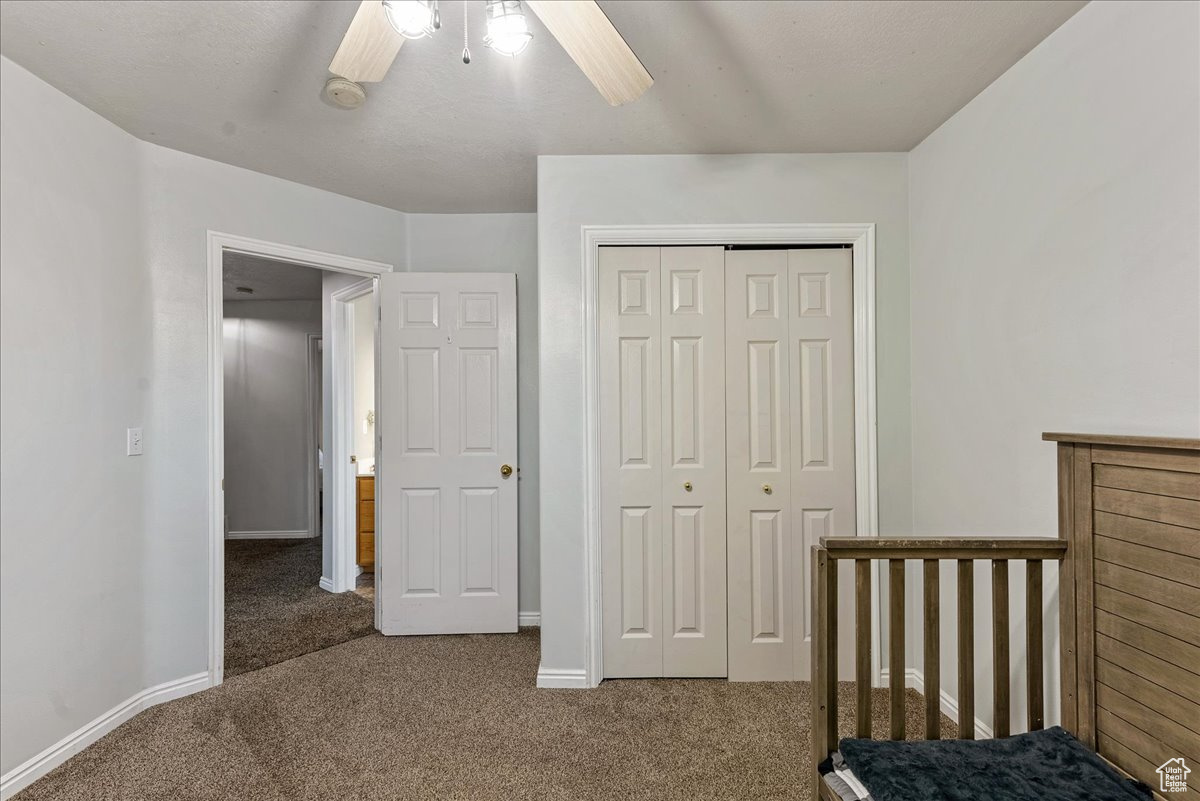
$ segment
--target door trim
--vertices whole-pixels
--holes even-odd
[[[603,644],[600,533],[600,427],[599,324],[597,302],[599,247],[604,246],[754,245],[849,244],[852,248],[854,356],[855,475],[857,528],[860,536],[878,536],[875,283],[875,223],[745,225],[741,224],[699,225],[582,226],[582,298],[584,351],[585,433],[585,686],[597,687],[602,678],[602,650]],[[872,589],[872,627],[877,640],[872,649],[872,670],[877,685],[879,676],[878,575]]]
[[[376,292],[376,279],[368,278],[331,293],[330,348],[330,394],[331,446],[326,469],[330,470],[331,485],[336,489],[326,503],[331,522],[331,592],[344,592],[354,589],[358,573],[356,548],[357,516],[356,487],[357,469],[349,469],[355,434],[353,378],[355,314],[353,300]],[[377,398],[372,400],[372,408],[378,408]],[[376,365],[378,360],[376,341]],[[376,380],[376,395],[379,384]]]
[[[393,265],[209,230],[206,234],[207,256],[207,411],[209,547],[209,581],[208,674],[211,686],[222,684],[224,665],[224,497],[223,493],[224,455],[223,330],[223,256],[226,251],[247,254],[329,271],[349,273],[369,278],[393,272]]]

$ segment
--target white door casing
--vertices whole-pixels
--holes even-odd
[[[724,448],[723,255],[720,247],[670,248],[602,249],[599,292],[602,374],[608,379],[602,391],[600,412],[605,436],[601,441],[605,671],[607,677],[658,676],[722,676],[726,675],[724,502]]]
[[[377,581],[380,586],[380,630],[385,634],[516,632],[517,628],[517,504],[516,285],[512,274],[450,274],[396,273],[381,279],[379,456],[386,454],[386,467],[377,480]],[[512,466],[512,474],[502,476],[502,465]]]

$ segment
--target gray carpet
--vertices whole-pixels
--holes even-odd
[[[395,638],[371,635],[234,678],[217,688],[154,708],[130,721],[17,796],[20,801],[140,801],[346,799],[512,801],[543,799],[809,799],[809,686],[805,683],[731,683],[721,680],[629,680],[606,682],[596,690],[538,690],[534,686],[539,651],[537,629],[518,634]],[[922,731],[921,698],[909,691],[907,725],[909,732]],[[846,734],[852,718],[851,684],[838,693]],[[876,696],[876,734],[886,734],[886,690]]]
[[[321,539],[300,540],[227,540],[225,546],[225,676],[230,677],[258,669],[373,633],[373,602],[353,592],[335,594],[324,591],[318,586],[321,575]]]

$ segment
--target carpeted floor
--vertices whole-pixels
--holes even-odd
[[[809,686],[805,683],[730,683],[723,680],[628,680],[607,682],[594,691],[535,689],[539,650],[536,628],[518,634],[390,638],[375,634],[233,678],[219,687],[151,709],[127,723],[17,796],[20,801],[140,801],[344,799],[511,801],[553,799],[679,799],[809,799]],[[921,696],[909,690],[907,727],[910,732],[922,731]],[[852,685],[844,685],[839,695],[843,725],[852,720]],[[886,689],[875,700],[877,735],[886,735]]]
[[[231,677],[374,633],[374,608],[371,600],[353,592],[334,594],[322,590],[318,585],[321,575],[321,539],[300,540],[228,540],[225,544],[225,677]]]

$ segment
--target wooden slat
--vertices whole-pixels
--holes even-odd
[[[1200,453],[1165,449],[1149,450],[1104,446],[1091,447],[1091,459],[1098,464],[1107,464],[1195,473],[1200,472]]]
[[[1120,565],[1193,587],[1200,587],[1200,560],[1180,554],[1172,554],[1152,548],[1098,535],[1094,540],[1095,559]]]
[[[1113,435],[1049,432],[1045,432],[1042,436],[1043,441],[1054,441],[1062,443],[1114,446],[1141,449],[1187,449],[1200,451],[1200,439],[1177,437],[1156,437],[1133,435]]]
[[[827,758],[835,746],[828,738],[827,718],[836,717],[836,711],[831,707],[825,674],[830,668],[830,654],[824,628],[829,618],[828,611],[830,600],[827,581],[831,563],[836,570],[836,563],[829,561],[825,550],[814,544],[811,551],[812,561],[813,610],[811,623],[813,635],[811,667],[812,720],[811,731],[812,754],[811,773],[813,795],[818,795],[823,784],[816,767]]]
[[[1092,446],[1078,445],[1074,448],[1073,483],[1072,495],[1074,526],[1070,548],[1073,553],[1074,587],[1076,606],[1076,729],[1074,733],[1081,742],[1091,748],[1095,748],[1095,714],[1094,691],[1095,644],[1094,623],[1094,581],[1092,483]]]
[[[1153,710],[1157,713],[1195,732],[1200,733],[1200,703],[1183,697],[1157,684],[1141,675],[1135,674],[1105,659],[1097,659],[1097,683],[1115,688]]]
[[[1155,655],[1163,660],[1200,676],[1200,648],[1137,623],[1115,615],[1101,609],[1096,610],[1096,631],[1126,644]]]
[[[1104,512],[1095,512],[1095,533],[1104,536],[1176,554],[1180,554],[1200,559],[1200,533],[1195,529]]]
[[[893,740],[905,740],[905,635],[904,603],[905,597],[905,573],[904,560],[892,558],[889,562],[889,669],[890,735]]]
[[[1122,745],[1110,736],[1102,733],[1098,737],[1097,752],[1125,774],[1154,788],[1159,787],[1159,779],[1156,765]],[[1178,795],[1178,801],[1200,798],[1197,793]],[[1155,794],[1155,798],[1161,799],[1163,796]]]
[[[1060,676],[1061,722],[1064,728],[1073,733],[1077,730],[1077,705],[1076,622],[1074,553],[1068,549],[1067,557],[1059,564],[1060,654],[1061,663]],[[1058,527],[1060,539],[1067,543],[1071,542],[1074,525],[1073,483],[1074,477],[1074,445],[1061,442],[1058,448]]]
[[[1169,663],[1155,655],[1150,654],[1102,633],[1097,633],[1096,638],[1098,656],[1124,669],[1141,676],[1170,691],[1188,698],[1200,698],[1200,678],[1195,674]]]
[[[1147,707],[1115,689],[1103,684],[1097,684],[1097,703],[1099,708],[1106,710],[1142,730],[1152,734],[1170,748],[1173,748],[1195,764],[1200,763],[1200,734],[1160,716]]]
[[[1028,714],[1028,730],[1035,731],[1044,728],[1043,656],[1042,615],[1042,598],[1043,578],[1042,563],[1038,561],[1027,561],[1026,631],[1027,635],[1026,646]]]
[[[939,562],[936,558],[923,561],[924,615],[924,683],[923,688],[925,700],[925,740],[940,739],[940,577]]]
[[[1107,710],[1099,710],[1098,721],[1103,730],[1105,737],[1118,743],[1130,752],[1156,766],[1163,764],[1167,759],[1180,756],[1153,735],[1140,729]],[[1102,754],[1123,769],[1147,782],[1136,773],[1136,763],[1131,765],[1123,760],[1120,755],[1110,751]],[[1200,797],[1189,788],[1189,794],[1173,794],[1178,801]],[[1156,789],[1159,785],[1157,775],[1149,777],[1148,783]],[[1156,794],[1157,799],[1164,797]]]
[[[830,552],[830,558],[839,559],[965,559],[1061,559],[1066,551],[1066,544],[1057,538],[1003,538],[981,539],[915,537],[905,538],[867,537],[824,537],[819,543]]]
[[[1196,500],[1200,500],[1200,474],[1177,471],[1168,471],[1112,465],[1096,464],[1094,474],[1094,485],[1103,487]]]
[[[1096,588],[1096,608],[1141,624],[1149,628],[1200,647],[1200,618],[1161,605],[1099,584]]]
[[[837,747],[838,739],[838,615],[838,563],[826,555],[827,577],[825,612],[825,628],[827,632],[827,666],[825,671],[826,691],[829,708],[826,725],[827,729],[826,738],[832,749]]]
[[[975,728],[974,697],[974,564],[972,560],[958,560],[958,672],[959,718],[958,735],[960,739],[974,739]]]
[[[855,633],[856,699],[855,732],[857,738],[871,738],[872,728],[871,629],[871,561],[863,559],[855,561],[855,570],[856,628]]]
[[[1094,487],[1094,509],[1196,529],[1200,529],[1200,501],[1101,487]]]
[[[1096,584],[1106,586],[1186,613],[1193,616],[1200,616],[1200,589],[1126,567],[1098,560],[1094,565]]]
[[[1009,602],[1008,569],[1008,561],[996,559],[993,563],[993,654],[994,658],[993,677],[994,718],[993,731],[996,737],[1007,737],[1010,732]]]

